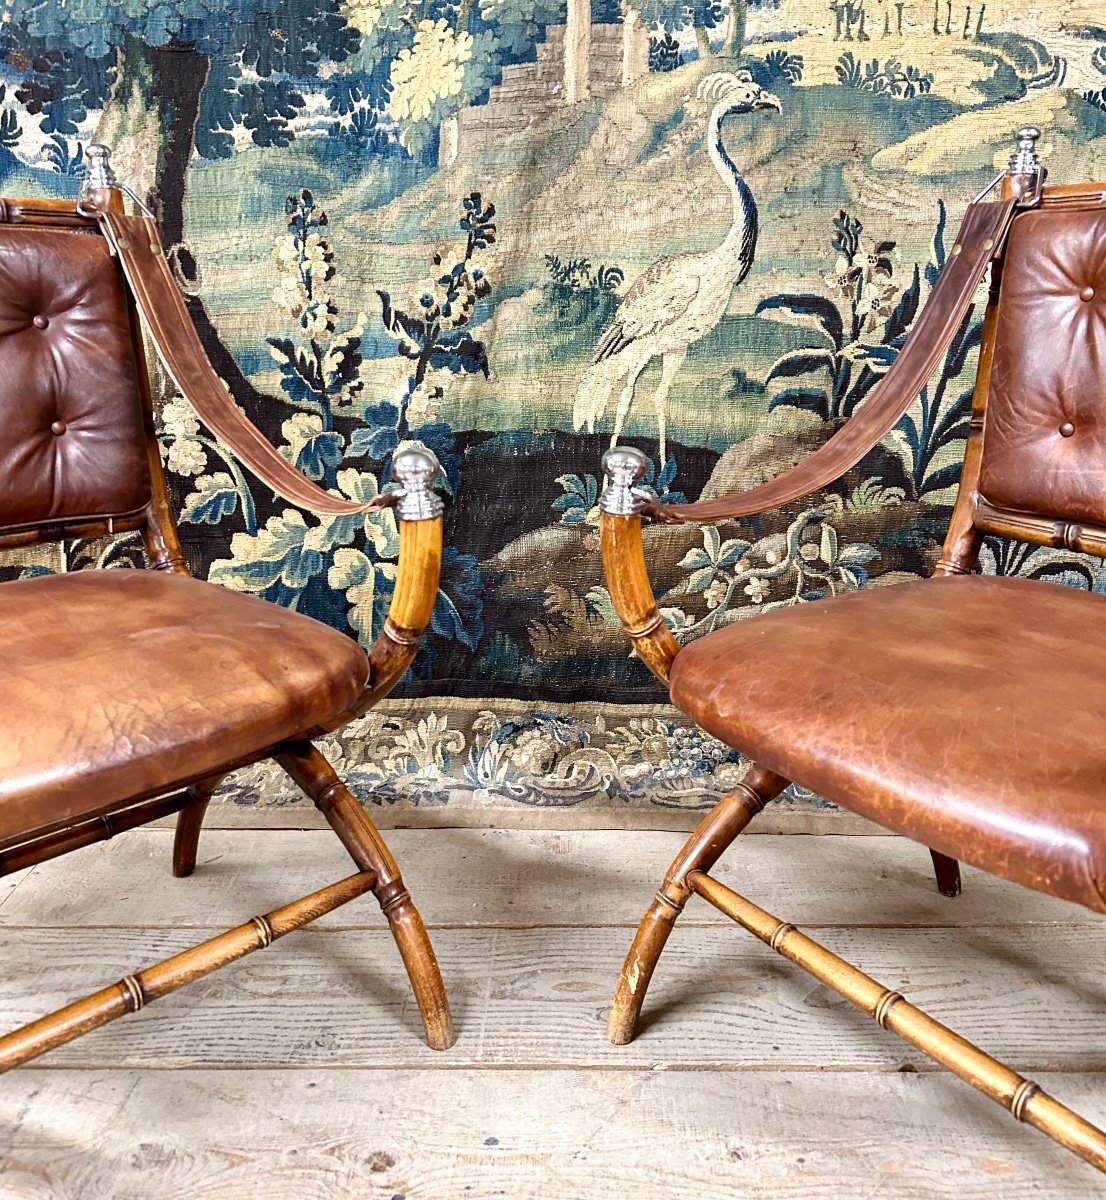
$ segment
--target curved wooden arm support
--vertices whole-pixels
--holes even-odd
[[[369,710],[393,688],[413,661],[431,618],[438,595],[442,554],[443,524],[441,501],[428,487],[439,465],[428,452],[409,450],[397,456],[393,464],[393,474],[405,488],[395,509],[399,523],[400,544],[396,577],[388,615],[369,653],[369,677],[365,689],[352,708],[334,717],[310,736],[335,729]]]
[[[442,548],[442,520],[440,516],[429,520],[401,521],[398,571],[388,617],[370,652],[370,686],[373,703],[387,694],[411,664],[429,622],[438,593]]]
[[[639,515],[614,515],[600,513],[601,550],[608,589],[614,606],[632,640],[638,656],[663,683],[668,684],[670,666],[679,649],[679,645],[666,625],[657,605],[646,567],[642,537],[642,521]]]

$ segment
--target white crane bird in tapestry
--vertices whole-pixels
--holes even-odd
[[[653,397],[658,423],[660,464],[666,461],[665,407],[668,393],[691,345],[711,331],[725,315],[733,289],[745,279],[753,263],[758,233],[758,210],[752,192],[722,142],[722,125],[728,117],[769,108],[781,111],[779,98],[759,86],[748,71],[712,73],[699,83],[698,96],[714,104],[707,123],[707,145],[712,164],[732,194],[733,222],[723,242],[713,250],[662,258],[650,266],[629,289],[612,322],[599,339],[591,364],[578,386],[573,413],[574,428],[594,432],[595,422],[603,416],[615,386],[623,381],[616,408],[611,444],[616,444],[633,401],[636,382],[653,357],[662,357],[661,378]]]

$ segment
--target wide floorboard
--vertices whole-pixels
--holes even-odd
[[[0,1079],[0,1200],[385,1200],[762,1198],[957,1197],[1089,1197],[1105,1191],[1099,1175],[1007,1115],[697,901],[690,905],[660,963],[640,1038],[618,1049],[602,1037],[612,986],[636,922],[682,837],[680,833],[422,830],[388,833],[434,939],[458,1022],[458,1045],[441,1055],[425,1049],[401,964],[372,898],[362,899],[256,955]],[[962,898],[937,896],[924,849],[892,837],[767,835],[739,841],[719,874],[759,903],[795,922],[1102,1125],[1106,1123],[1106,933],[1096,915],[967,870]],[[145,829],[0,882],[0,1028],[8,1028],[349,871],[338,843],[326,830],[213,830],[204,834],[196,876],[176,881],[169,873],[171,834]]]

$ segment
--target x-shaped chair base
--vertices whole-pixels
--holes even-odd
[[[677,918],[692,894],[697,895],[870,1016],[1011,1112],[1015,1118],[1036,1128],[1099,1169],[1106,1172],[1106,1133],[1043,1091],[1039,1085],[1015,1072],[808,936],[712,878],[708,872],[756,814],[787,785],[787,781],[755,766],[740,784],[705,817],[673,863],[639,927],[620,976],[608,1025],[608,1037],[615,1045],[631,1042],[652,974]]]
[[[320,752],[309,742],[285,744],[275,758],[314,801],[359,867],[358,872],[131,975],[91,995],[71,1003],[0,1038],[0,1072],[6,1071],[128,1013],[133,1013],[177,989],[259,949],[371,890],[387,919],[407,971],[422,1016],[428,1044],[434,1049],[447,1050],[455,1040],[450,1010],[432,946],[395,861],[378,830]],[[195,866],[197,841],[206,805],[221,776],[189,789],[185,803],[161,802],[179,810],[174,856],[174,874],[189,875]],[[116,830],[100,825],[98,837],[87,835],[80,844],[109,837]],[[149,820],[149,806],[143,806],[144,820]]]

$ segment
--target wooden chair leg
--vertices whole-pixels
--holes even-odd
[[[686,877],[693,871],[708,871],[758,812],[787,786],[788,781],[764,769],[754,765],[734,790],[723,798],[700,823],[671,865],[651,905],[641,921],[618,980],[607,1028],[608,1040],[617,1045],[627,1044],[633,1039],[643,1002],[656,965],[670,933],[691,892]]]
[[[218,775],[199,782],[188,789],[191,800],[179,811],[176,825],[173,852],[172,870],[175,877],[186,877],[191,875],[195,869],[199,838],[203,821],[211,797],[226,775]]]
[[[456,1041],[448,1002],[437,961],[424,924],[408,893],[396,861],[373,823],[321,753],[310,742],[285,746],[276,759],[320,809],[360,869],[374,873],[376,880],[373,891],[384,912],[408,974],[419,1007],[430,1048],[446,1050]]]
[[[958,861],[931,849],[930,851],[939,892],[946,897],[955,897],[961,895],[962,885]]]

